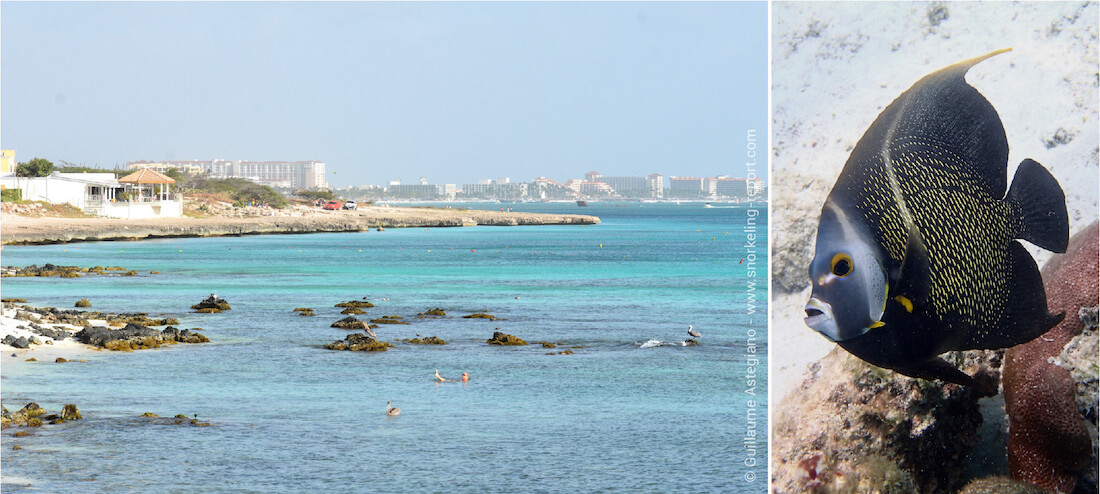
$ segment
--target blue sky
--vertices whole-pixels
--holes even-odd
[[[540,175],[563,181],[594,170],[609,176],[660,174],[686,176],[745,175],[746,131],[756,129],[758,150],[766,149],[767,95],[767,20],[765,3],[666,3],[644,2],[574,3],[537,2],[439,3],[315,2],[167,3],[163,2],[31,3],[0,2],[0,147],[16,150],[19,162],[38,157],[112,168],[127,161],[178,159],[314,160],[327,162],[330,183],[339,186],[414,181],[423,175],[433,183],[467,183],[500,176],[525,181]]]

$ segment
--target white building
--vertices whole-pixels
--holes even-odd
[[[17,177],[13,175],[0,176],[0,184],[7,188],[20,189],[23,200],[47,202],[53,204],[70,204],[89,214],[110,217],[131,219],[165,217],[180,217],[182,213],[182,199],[180,195],[169,193],[167,186],[175,181],[151,170],[142,170],[117,180],[112,173],[63,173],[55,172],[45,177]]]

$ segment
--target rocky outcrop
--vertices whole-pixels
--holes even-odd
[[[349,330],[369,329],[367,322],[361,321],[354,317],[349,316],[331,324],[331,327]]]
[[[445,317],[446,313],[443,309],[439,308],[434,308],[417,314],[417,317],[421,318],[434,317]]]
[[[90,268],[83,268],[76,266],[59,266],[48,263],[42,266],[32,265],[21,268],[13,266],[6,266],[0,269],[0,277],[48,277],[77,278],[89,274],[123,276],[133,276],[138,275],[136,271],[120,267],[106,267],[97,266]]]
[[[174,327],[170,326],[160,331],[137,324],[132,323],[120,329],[112,329],[104,327],[87,327],[73,335],[79,342],[111,350],[124,351],[153,348],[168,344],[183,343],[204,343],[210,341],[206,336],[186,330],[180,330]]]
[[[86,308],[91,307],[91,302],[86,298],[79,300],[73,305],[78,308]]]
[[[490,314],[484,313],[475,313],[473,314],[465,315],[461,318],[472,319],[478,319],[497,320],[496,316]]]
[[[1083,415],[1078,403],[1078,391],[1096,387],[1095,342],[1091,354],[1082,359],[1062,356],[1068,345],[1084,332],[1087,323],[1080,316],[1081,310],[1095,307],[1100,299],[1100,241],[1098,237],[1098,226],[1095,222],[1072,238],[1066,254],[1052,258],[1042,270],[1049,311],[1055,314],[1065,312],[1064,320],[1043,336],[1005,351],[1004,385],[1005,405],[1010,421],[1008,444],[1009,468],[1013,478],[1030,482],[1049,491],[1072,492],[1083,473],[1087,483],[1095,486],[1097,461],[1095,445],[1088,428],[1096,429],[1095,405],[1087,406]],[[1095,341],[1095,331],[1088,339]],[[1094,391],[1090,399],[1095,403]]]
[[[401,324],[408,325],[409,323],[403,320],[403,317],[399,316],[391,315],[387,315],[380,318],[372,319],[369,321],[373,324]]]
[[[306,308],[295,308],[293,312],[294,312],[301,316],[315,316],[314,310],[311,308]]]
[[[431,336],[423,338],[403,339],[401,341],[411,344],[425,344],[440,345],[444,345],[447,343],[445,341],[435,336]]]
[[[324,345],[324,348],[332,350],[365,351],[384,351],[394,346],[388,343],[379,341],[363,333],[353,333],[346,336],[344,340],[337,340],[331,343]]]
[[[375,307],[374,303],[364,300],[357,301],[348,301],[335,304],[335,307],[340,308],[358,308],[358,309]]]
[[[196,312],[209,313],[215,313],[230,310],[232,309],[226,300],[222,299],[215,294],[212,294],[205,298],[199,303],[192,306],[191,308],[196,310]]]
[[[493,337],[486,341],[488,344],[493,345],[510,346],[527,345],[527,342],[515,336],[497,331],[499,332],[494,332]]]

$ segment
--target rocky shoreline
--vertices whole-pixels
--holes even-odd
[[[335,232],[356,232],[388,228],[419,227],[502,226],[539,225],[588,225],[600,223],[600,219],[594,216],[563,214],[550,214],[476,210],[421,208],[370,207],[361,210],[316,212],[301,216],[211,217],[207,218],[169,218],[134,220],[103,218],[78,218],[28,217],[11,214],[2,214],[3,229],[0,233],[0,245],[52,244],[87,241],[128,240],[174,237],[196,237]]]

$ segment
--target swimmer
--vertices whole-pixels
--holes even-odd
[[[461,379],[464,383],[469,381],[469,375],[467,372],[463,372],[462,375],[462,379]]]

